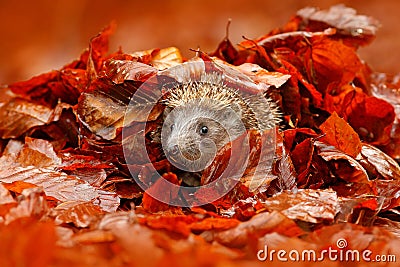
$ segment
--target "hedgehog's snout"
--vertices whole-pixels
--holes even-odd
[[[178,154],[179,156],[179,146],[176,144],[175,144],[170,147],[172,148],[167,149],[170,151],[168,151],[170,155],[176,157]]]
[[[167,149],[167,153],[171,158],[176,159],[182,157],[186,160],[196,160],[199,158],[198,154],[200,154],[200,150],[196,148],[191,148],[189,149],[188,150],[186,146],[180,146],[177,144],[173,145]]]
[[[182,158],[189,161],[198,160],[200,157],[201,152],[198,145],[192,140],[189,138],[185,138],[181,137],[177,139],[179,140],[170,140],[170,145],[169,143],[166,153],[173,159],[177,160],[180,158]]]
[[[211,146],[206,140],[200,138],[194,133],[187,129],[183,130],[189,134],[184,134],[177,129],[174,129],[170,136],[169,135],[165,141],[164,152],[170,162],[180,169],[185,170],[192,172],[200,171],[207,167],[210,161],[215,155],[215,145]],[[209,152],[212,151],[213,153]]]

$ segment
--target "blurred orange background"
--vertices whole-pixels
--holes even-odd
[[[356,9],[358,13],[372,16],[379,20],[382,25],[374,42],[369,46],[360,50],[361,57],[376,71],[394,73],[399,72],[400,48],[400,0],[385,0],[377,1],[367,0],[329,1],[291,0],[280,1],[272,0],[235,0],[227,1],[205,0],[190,0],[140,1],[118,0],[109,1],[103,0],[92,1],[88,0],[46,0],[24,1],[0,0],[0,32],[1,36],[0,47],[0,85],[27,79],[33,76],[53,69],[57,69],[76,58],[87,47],[89,39],[100,31],[105,25],[114,20],[117,24],[117,29],[111,40],[110,50],[114,51],[121,47],[126,53],[153,48],[177,46],[186,58],[194,55],[188,49],[200,47],[205,52],[212,52],[224,37],[228,18],[232,19],[229,37],[234,44],[240,42],[243,36],[255,38],[268,32],[274,28],[282,25],[299,9],[306,6],[317,6],[324,9],[339,2]]]

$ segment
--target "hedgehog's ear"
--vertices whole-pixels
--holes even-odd
[[[242,116],[242,111],[240,105],[236,103],[231,103],[229,107],[229,108],[224,111],[224,120],[227,121],[232,121],[232,119],[237,118],[241,118]]]
[[[237,103],[231,103],[230,108],[231,106],[231,108],[236,114],[240,119],[242,116],[242,111],[241,106]]]

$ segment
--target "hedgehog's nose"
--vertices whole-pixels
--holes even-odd
[[[178,145],[173,145],[171,149],[170,148],[170,153],[173,157],[174,156],[178,155],[179,151],[179,149]]]

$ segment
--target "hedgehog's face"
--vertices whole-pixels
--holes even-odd
[[[168,109],[164,112],[165,117],[161,135],[164,151],[168,159],[175,165],[181,169],[186,171],[195,172],[204,170],[212,161],[220,148],[240,135],[245,130],[238,115],[232,109],[226,108],[213,109],[208,105],[201,104],[197,103],[189,103],[183,106],[176,107],[172,110]]]

